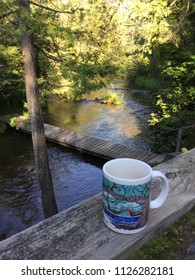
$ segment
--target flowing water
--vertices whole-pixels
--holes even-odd
[[[83,133],[130,146],[134,148],[149,149],[147,142],[147,120],[149,113],[149,107],[147,103],[147,92],[141,92],[131,91],[122,84],[117,83],[117,89],[115,85],[115,92],[125,103],[118,106],[101,104],[92,100],[94,96],[90,95],[89,100],[75,103],[71,102],[66,103],[59,98],[54,97],[49,100],[47,109],[44,113],[45,122],[67,129]],[[0,239],[2,235],[8,237],[43,220],[44,218],[41,202],[41,197],[34,170],[32,145],[30,136],[15,131],[11,129],[4,135],[0,135]],[[48,143],[48,152],[54,187],[59,212],[66,209],[77,203],[94,195],[101,191],[101,169],[104,161],[69,149]]]
[[[0,237],[3,233],[8,237],[24,229],[37,223],[44,219],[41,201],[41,195],[36,178],[33,164],[34,160],[31,142],[31,137],[15,131],[9,130],[6,134],[0,136]],[[48,153],[53,181],[56,198],[59,212],[66,209],[96,194],[101,191],[101,168],[104,162],[103,160],[98,160],[87,155],[83,155],[79,153],[66,148],[48,144]]]
[[[116,87],[114,91],[123,104],[119,105],[107,104],[102,104],[93,100],[96,95],[92,94],[87,99],[80,102],[66,102],[62,99],[56,96],[54,96],[49,99],[45,113],[45,122],[61,127],[68,130],[72,130],[100,138],[129,146],[133,148],[150,149],[146,141],[148,129],[149,106],[147,103],[147,91],[135,91],[125,88],[125,83],[118,83],[107,89],[113,91],[112,87]],[[105,90],[98,93],[98,97],[105,95]]]

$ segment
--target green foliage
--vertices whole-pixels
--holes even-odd
[[[24,102],[23,105],[23,112],[22,117],[23,115],[23,119],[22,121],[23,125],[26,125],[30,123],[30,115],[28,111],[28,107],[26,102]],[[14,117],[10,119],[10,126],[13,127],[17,126],[18,122],[22,120],[19,120],[19,117]]]
[[[9,104],[11,99],[13,103],[20,95],[21,97],[24,92],[23,72],[20,53],[19,49],[15,46],[8,46],[1,44],[0,45],[0,95],[0,99],[6,103]]]
[[[19,120],[18,117],[15,117],[11,118],[10,122],[10,126],[13,127],[17,126]]]
[[[156,130],[161,131],[170,131],[176,128],[188,125],[193,124],[195,119],[195,115],[194,111],[195,105],[195,91],[194,82],[195,64],[194,57],[189,50],[185,50],[184,45],[179,48],[172,46],[171,53],[166,53],[170,48],[170,44],[166,49],[166,44],[163,48],[165,60],[161,66],[162,71],[160,76],[163,77],[164,83],[163,88],[157,91],[158,95],[156,95],[156,110],[151,114],[151,118],[149,122],[151,126],[156,126]],[[162,140],[168,136],[164,133],[164,138],[162,134]],[[174,148],[170,144],[170,149]]]
[[[159,89],[159,83],[158,79],[157,79],[154,77],[150,75],[145,74],[144,76],[139,75],[139,77],[138,75],[135,81],[136,85],[137,85],[141,88],[149,89],[150,90],[154,90],[152,91]]]
[[[23,72],[22,65],[20,50],[18,46],[19,42],[19,34],[16,29],[13,25],[8,23],[14,20],[13,14],[14,14],[16,7],[15,3],[11,3],[14,1],[1,1],[0,6],[1,15],[0,20],[0,35],[1,39],[0,48],[0,103],[5,106],[11,106],[14,104],[19,104],[19,99],[21,100],[23,96],[24,90]],[[10,6],[12,7],[10,10]]]
[[[4,134],[7,128],[7,126],[3,123],[0,122],[0,134]]]
[[[130,256],[130,259],[134,259],[157,260],[176,260],[181,258],[189,245],[190,245],[189,237],[195,225],[195,208],[192,208],[191,210],[180,218],[173,224],[171,225],[161,233],[156,236],[148,242],[134,254]]]
[[[107,96],[101,99],[100,98],[101,103],[108,104],[119,105],[125,103],[117,97],[116,93],[112,92],[113,91],[108,91],[108,92]]]
[[[180,244],[179,239],[178,241],[180,234],[179,227],[174,225],[169,227],[164,231],[163,232],[152,239],[147,243],[130,258],[133,259],[139,259],[152,260],[173,259],[177,259],[178,257],[175,252],[175,250]]]
[[[23,124],[26,125],[30,123],[30,115],[28,110],[28,106],[26,102],[24,102],[23,105],[23,118],[24,116]]]
[[[80,99],[82,95],[94,90],[98,89],[104,85],[103,78],[113,73],[116,67],[108,57],[108,49],[107,47],[109,43],[108,39],[113,29],[113,23],[108,21],[109,13],[113,13],[106,0],[100,0],[93,3],[86,1],[70,1],[66,1],[66,5],[62,2],[56,1],[55,5],[49,1],[45,1],[45,5],[50,8],[50,10],[31,5],[32,11],[32,19],[35,23],[28,26],[33,32],[36,43],[42,49],[37,49],[39,56],[39,75],[43,74],[46,78],[42,77],[41,89],[41,93],[43,88],[45,92],[56,93],[69,99]],[[46,54],[54,60],[54,65],[50,62],[42,63],[42,59],[45,59]],[[107,31],[109,27],[109,34]]]
[[[195,65],[194,50],[195,46],[194,39],[194,18],[189,15],[194,14],[194,4],[191,3],[191,10],[186,2],[182,1],[172,10],[172,14],[168,18],[169,25],[174,23],[178,27],[177,30],[172,26],[171,32],[174,31],[172,39],[164,42],[156,41],[150,45],[151,51],[146,54],[150,60],[149,64],[139,63],[135,73],[136,78],[135,80],[138,85],[148,88],[152,91],[150,97],[154,103],[154,110],[151,114],[149,122],[151,129],[153,146],[156,151],[167,152],[175,151],[176,139],[177,135],[174,129],[182,126],[186,126],[194,123],[195,117],[195,90],[194,83]],[[183,17],[179,17],[180,21],[178,24],[178,17],[179,13]],[[185,137],[183,140],[185,143]],[[190,137],[189,131],[188,136]]]
[[[194,23],[195,3],[189,0],[174,1],[160,0],[154,1],[132,0],[126,1],[122,0],[114,1],[101,0],[93,1],[86,0],[82,1],[75,0],[71,1],[67,0],[61,1],[38,0],[30,3],[30,12],[28,16],[18,12],[18,1],[9,0],[0,2],[1,15],[0,20],[0,35],[2,39],[0,46],[0,104],[10,106],[18,101],[21,105],[25,97],[24,75],[21,51],[20,32],[20,20],[22,19],[28,27],[28,32],[34,37],[36,68],[40,94],[43,100],[50,94],[58,94],[64,98],[77,100],[89,92],[98,90],[113,76],[128,78],[139,87],[151,89],[150,99],[154,107],[150,121],[151,131],[158,135],[164,130],[168,132],[184,123],[187,125],[193,123],[195,119],[194,112],[194,103],[195,91],[194,87],[195,65],[195,32]],[[165,136],[161,135],[162,142]],[[170,138],[170,143],[175,142]],[[159,142],[157,138],[153,142]],[[170,149],[174,148],[171,143]]]
[[[114,16],[117,10],[116,7],[110,6],[106,0],[100,0],[92,2],[87,0],[83,1],[40,1],[32,2],[30,13],[27,17],[24,13],[18,13],[17,1],[2,1],[0,5],[1,14],[6,14],[0,20],[2,42],[0,56],[0,63],[4,67],[0,69],[2,76],[1,89],[0,93],[3,101],[9,103],[13,100],[18,99],[23,100],[25,86],[24,88],[23,68],[20,43],[19,20],[23,20],[28,27],[29,33],[33,34],[35,46],[35,56],[40,93],[44,96],[48,94],[55,93],[75,99],[80,98],[84,94],[97,89],[103,86],[106,77],[115,73],[117,68],[114,60],[113,63],[113,49],[109,41],[117,34],[117,31]]]

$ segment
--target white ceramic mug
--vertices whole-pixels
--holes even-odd
[[[153,171],[151,167],[143,161],[127,158],[119,158],[117,159],[111,160],[104,164],[103,169],[103,181],[102,188],[103,208],[104,222],[110,229],[116,232],[126,234],[138,233],[145,228],[148,222],[148,213],[150,208],[158,208],[164,203],[168,195],[169,189],[169,184],[167,179],[161,171]],[[162,180],[162,187],[159,196],[155,199],[151,201],[151,188],[152,180],[157,177]]]

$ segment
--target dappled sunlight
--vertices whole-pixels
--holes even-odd
[[[123,119],[118,121],[117,124],[117,131],[118,135],[123,137],[126,138],[132,138],[136,136],[141,134],[141,129],[138,124],[137,119],[136,120],[135,116],[131,116],[127,121],[126,117],[123,121]]]

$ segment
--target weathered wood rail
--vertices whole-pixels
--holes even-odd
[[[169,155],[159,155],[155,153],[149,151],[145,151],[137,149],[133,149],[127,146],[115,143],[94,137],[79,133],[67,130],[54,126],[48,124],[44,124],[45,134],[47,140],[58,144],[63,146],[67,146],[74,149],[99,157],[107,159],[123,157],[129,157],[142,160],[153,166],[166,160],[173,156]],[[31,133],[31,129],[29,124],[24,124],[22,115],[21,117],[20,115],[18,124],[15,128],[20,131],[27,133]],[[9,125],[10,123],[10,119],[17,115],[10,115],[8,116],[1,116],[0,121],[5,123]]]
[[[188,152],[180,155],[155,167],[156,170],[159,170],[167,176],[170,184],[170,190],[168,198],[161,208],[150,210],[148,226],[142,232],[132,235],[124,235],[113,232],[104,225],[102,217],[102,202],[101,193],[56,215],[15,235],[0,242],[0,259],[35,259],[48,260],[55,259],[72,260],[124,259],[137,250],[149,240],[168,226],[189,210],[195,205],[195,148]]]

